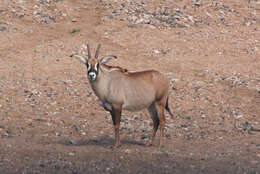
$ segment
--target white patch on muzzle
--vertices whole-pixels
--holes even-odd
[[[89,79],[91,80],[95,80],[96,78],[96,73],[94,72],[90,72],[88,75]]]

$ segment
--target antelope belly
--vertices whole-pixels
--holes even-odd
[[[147,108],[152,104],[150,103],[140,103],[136,102],[138,103],[125,103],[122,105],[122,109],[132,111],[139,111],[145,108]]]

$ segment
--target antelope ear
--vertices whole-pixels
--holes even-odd
[[[86,64],[87,62],[87,60],[81,56],[77,55],[71,55],[70,57],[76,58],[77,59],[83,63]]]
[[[100,64],[103,64],[107,62],[111,59],[113,59],[111,58],[117,59],[117,56],[110,55],[108,56],[103,57],[100,61]]]

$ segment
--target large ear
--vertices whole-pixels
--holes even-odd
[[[107,62],[111,59],[114,58],[115,59],[118,57],[116,56],[111,55],[103,57],[100,61],[100,64],[103,64]]]
[[[77,55],[71,55],[70,57],[76,58],[77,59],[83,63],[86,64],[87,62],[87,60],[81,56]]]

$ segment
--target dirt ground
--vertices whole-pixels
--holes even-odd
[[[178,0],[173,2],[169,0],[160,1],[138,0],[133,1],[123,0],[106,1],[102,0],[0,0],[0,174],[25,174],[56,173],[64,174],[107,173],[185,173],[190,174],[229,173],[260,174],[260,134],[259,130],[260,126],[260,0],[242,1],[218,1],[208,0],[202,1]],[[141,112],[123,112],[121,127],[121,147],[113,150],[114,135],[111,117],[100,105],[99,101],[92,91],[88,82],[84,65],[69,56],[75,53],[86,56],[86,43],[90,44],[93,53],[98,43],[102,44],[100,56],[115,54],[119,58],[108,63],[132,70],[157,69],[170,79],[171,85],[169,104],[175,116],[173,120],[166,112],[166,127],[165,148],[159,149],[158,133],[153,147],[144,147],[152,128],[152,122],[146,110]]]

